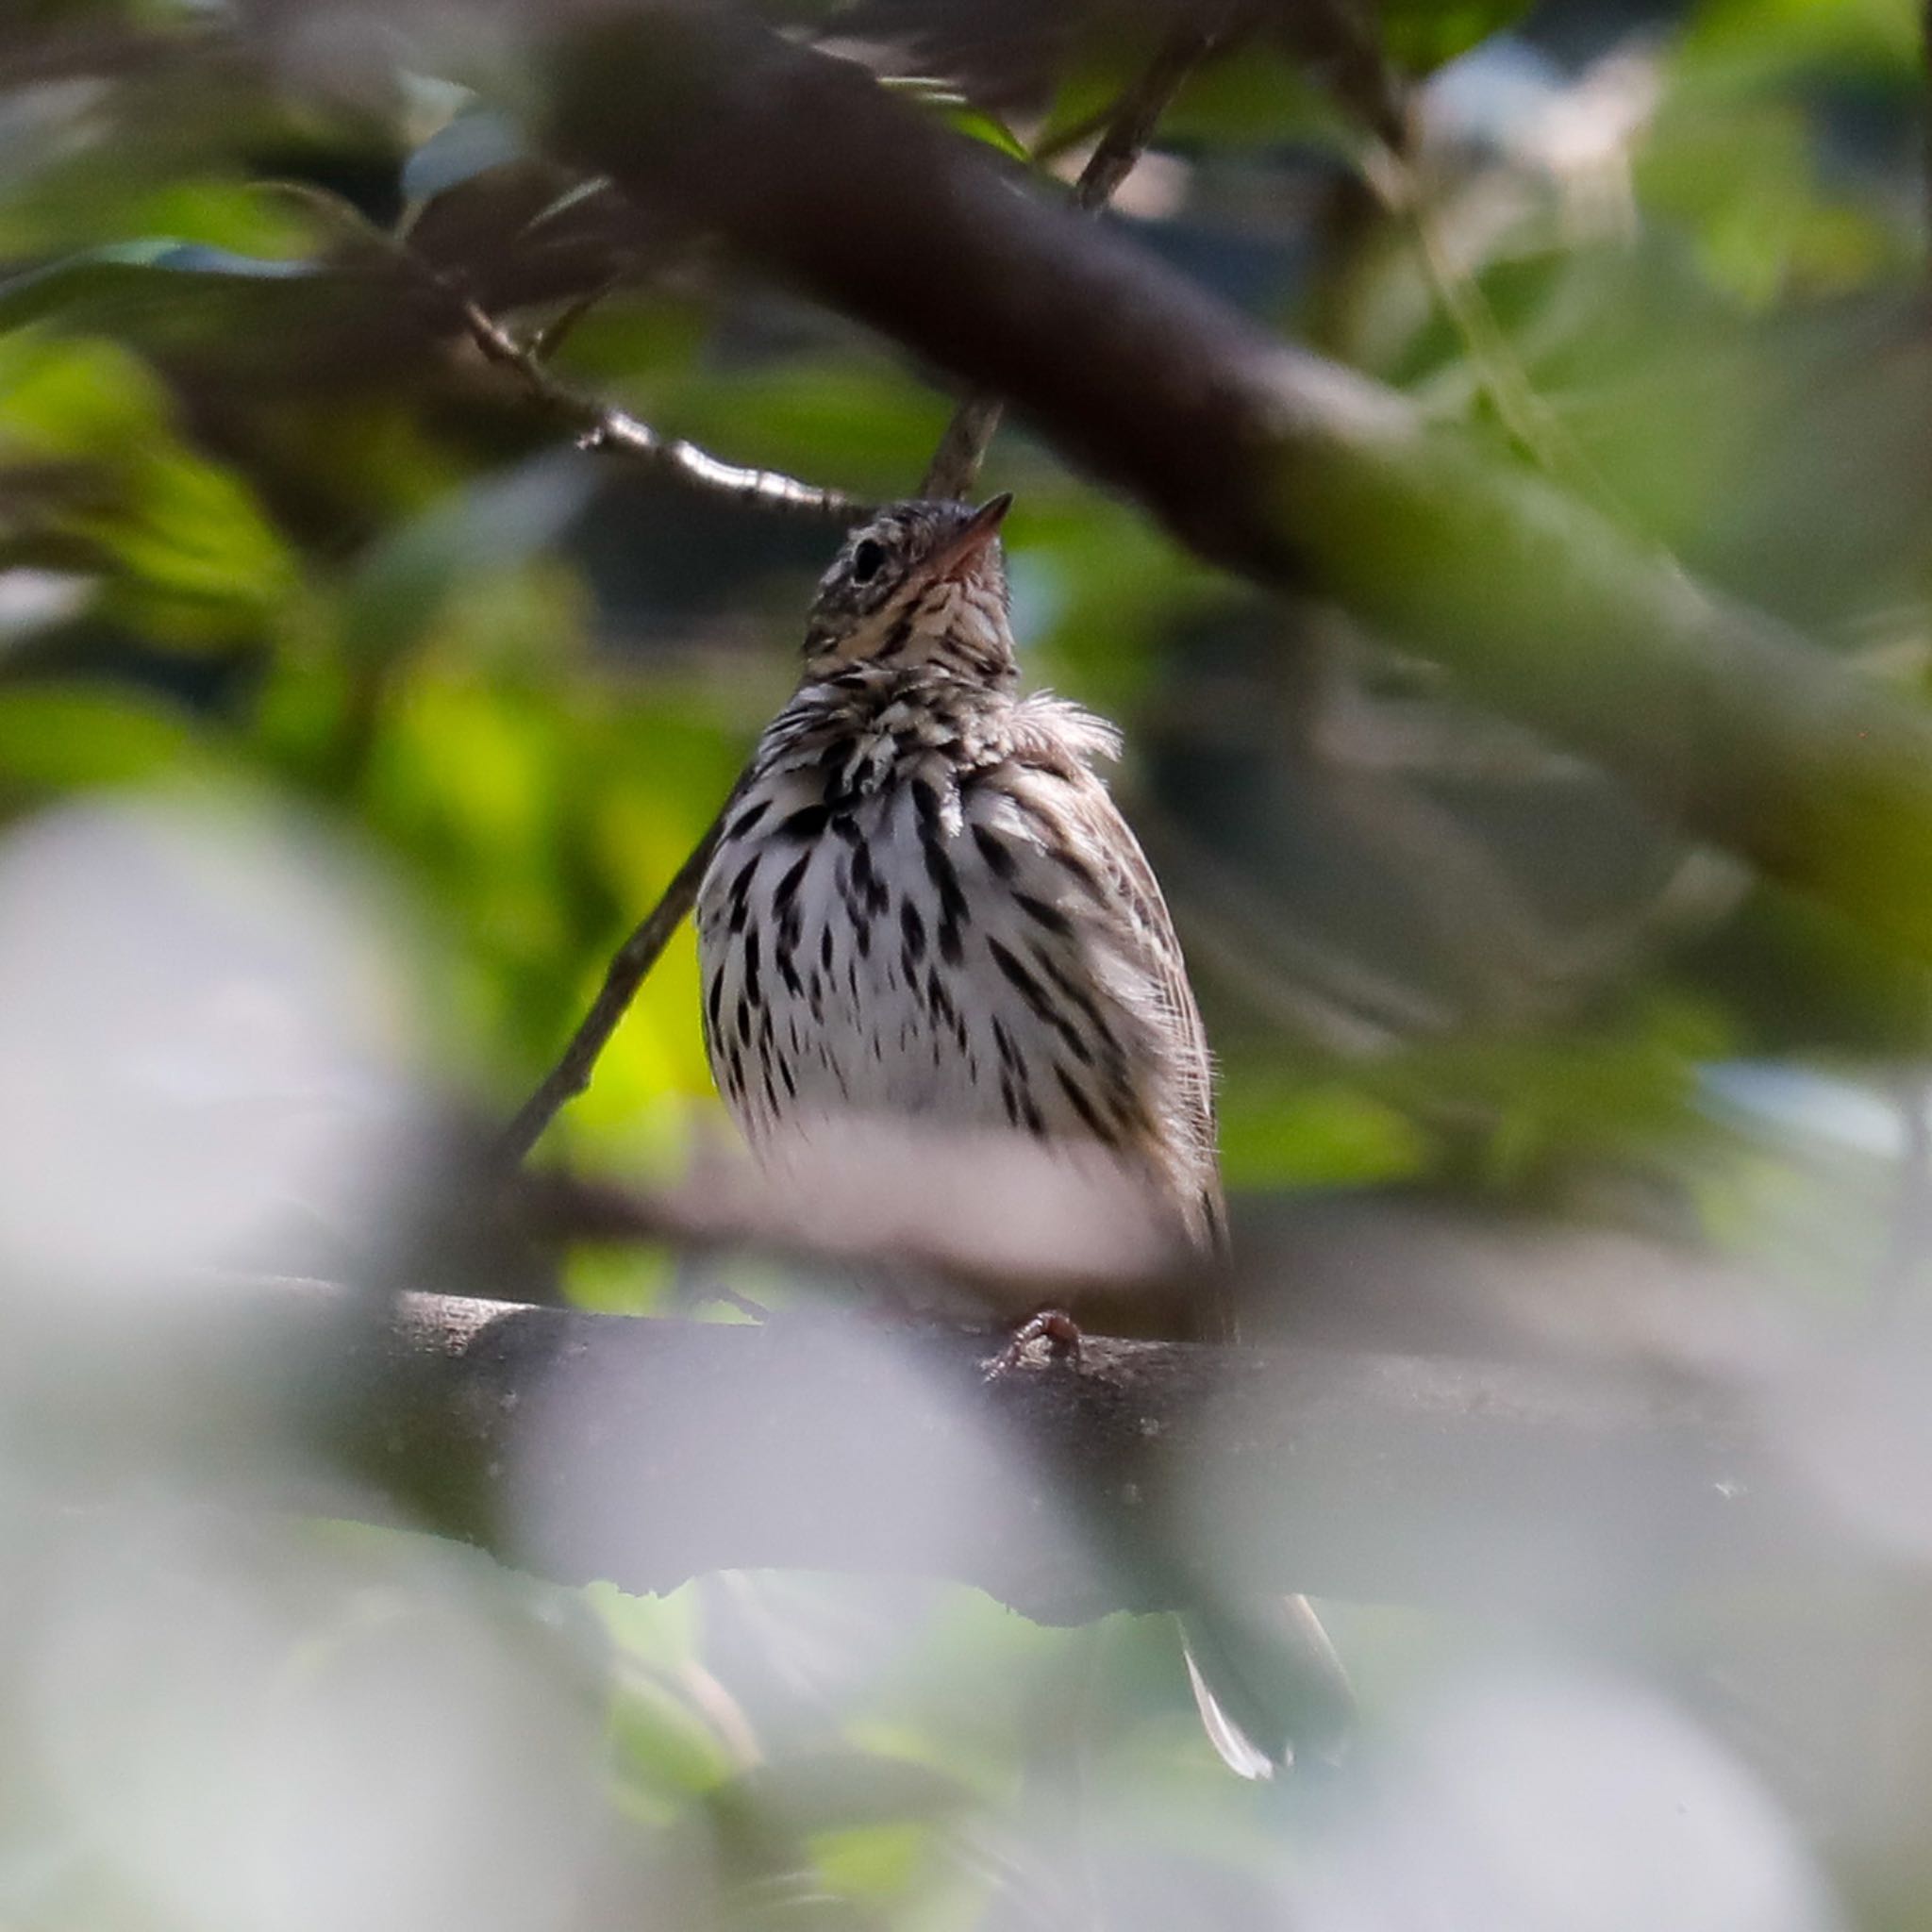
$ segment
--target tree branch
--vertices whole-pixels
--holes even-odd
[[[281,1499],[351,1514],[397,1513],[564,1583],[602,1578],[654,1592],[712,1569],[787,1567],[927,1575],[972,1583],[1041,1621],[1080,1622],[1116,1608],[1170,1608],[1188,1595],[1183,1573],[1252,1587],[1400,1601],[1572,1605],[1790,1573],[1818,1536],[1736,1407],[1713,1396],[1535,1367],[1301,1348],[1241,1351],[1088,1339],[1078,1367],[1054,1362],[987,1376],[988,1335],[801,1314],[760,1327],[600,1316],[412,1294],[381,1307],[317,1284],[263,1291],[273,1351],[215,1349],[228,1374],[245,1359],[250,1399],[311,1423],[315,1445],[361,1487]],[[232,1406],[209,1399],[217,1467],[233,1473]]]
[[[1471,692],[1619,773],[1669,821],[1733,850],[1924,956],[1932,957],[1932,731],[1917,712],[1873,689],[1770,619],[1721,600],[1542,478],[1428,426],[1398,394],[1269,336],[1117,235],[1025,196],[966,144],[917,120],[855,67],[796,46],[733,14],[663,1],[553,39],[549,46],[550,142],[642,199],[668,204],[853,319],[1016,403],[1067,457],[1135,495],[1199,552],[1264,582],[1317,590],[1454,669]]]

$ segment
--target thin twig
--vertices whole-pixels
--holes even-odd
[[[415,280],[449,304],[484,359],[508,372],[536,403],[574,430],[582,449],[621,451],[705,491],[761,508],[810,514],[845,525],[864,515],[870,507],[861,501],[774,473],[727,464],[683,440],[667,439],[628,413],[580,393],[559,381],[540,358],[605,291],[601,289],[566,310],[530,348],[520,342],[451,277],[400,238],[368,220],[353,205],[307,184],[286,184],[286,190],[376,247]],[[695,901],[705,870],[721,834],[728,800],[652,908],[613,957],[599,993],[558,1062],[506,1128],[498,1148],[507,1165],[520,1164],[563,1106],[587,1087],[594,1065],[641,986]]]
[[[1159,120],[1191,72],[1213,47],[1221,35],[1219,25],[1187,23],[1175,30],[1146,71],[1108,113],[1101,138],[1083,166],[1071,199],[1085,212],[1103,208],[1143,155]],[[1001,396],[980,390],[963,399],[945,430],[920,489],[929,498],[963,498],[973,487],[1005,410]]]
[[[776,507],[842,514],[848,523],[863,515],[867,506],[769,473],[734,470],[685,442],[668,443],[641,423],[575,394],[474,302],[446,283],[480,352],[516,375],[532,395],[558,415],[576,422],[583,447],[624,447],[668,463],[694,482]],[[598,1058],[639,989],[692,907],[729,808],[728,801],[658,902],[614,957],[600,992],[558,1063],[511,1121],[500,1147],[511,1166],[522,1161],[563,1106],[586,1089]],[[1184,26],[1172,36],[1141,80],[1123,96],[1074,186],[1074,200],[1084,210],[1101,208],[1132,170],[1186,76],[1220,38],[1219,25]],[[972,486],[1003,408],[996,397],[969,397],[949,425],[923,486],[923,494],[958,496]]]
[[[1386,175],[1371,170],[1371,182],[1391,214],[1407,226],[1426,283],[1444,318],[1463,346],[1479,385],[1507,436],[1547,474],[1612,520],[1627,526],[1631,519],[1612,488],[1554,408],[1539,391],[1475,277],[1454,258],[1443,239],[1420,173],[1408,153],[1385,149]]]
[[[922,496],[934,499],[963,499],[973,487],[1004,413],[1004,400],[995,392],[975,390],[959,404],[945,430],[919,490]]]
[[[546,365],[552,361],[568,335],[591,310],[622,285],[622,275],[611,275],[571,299],[557,314],[531,333],[527,340],[527,348],[532,360]]]
[[[275,191],[320,212],[357,240],[378,249],[392,264],[447,307],[486,361],[511,374],[531,400],[574,433],[581,449],[619,453],[691,488],[758,508],[819,517],[842,525],[863,518],[873,507],[864,501],[777,473],[726,463],[685,440],[668,438],[622,409],[575,390],[558,378],[543,360],[593,303],[610,291],[608,282],[572,303],[526,345],[518,340],[464,289],[458,278],[425,257],[405,237],[377,225],[343,198],[308,183],[278,182]]]
[[[1033,143],[1029,151],[1031,160],[1036,167],[1047,167],[1098,137],[1109,123],[1115,111],[1116,102],[1108,101],[1055,133],[1044,136]]]
[[[487,360],[512,373],[534,402],[574,429],[580,449],[619,453],[639,459],[696,489],[766,509],[798,512],[844,525],[863,518],[871,506],[841,492],[809,484],[777,473],[728,464],[682,439],[668,439],[627,412],[570,389],[473,299],[451,287],[446,278],[425,264],[425,269],[452,300],[471,338]]]
[[[498,1151],[512,1167],[523,1160],[564,1105],[587,1089],[594,1066],[638,991],[692,906],[732,803],[728,799],[652,908],[613,957],[598,994],[558,1060],[504,1131]]]

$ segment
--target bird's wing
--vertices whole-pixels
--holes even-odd
[[[1191,1231],[1203,1246],[1217,1249],[1224,1243],[1224,1220],[1217,1155],[1211,1056],[1174,924],[1157,877],[1137,839],[1088,758],[1112,750],[1112,732],[1072,707],[1036,698],[1022,708],[1027,727],[1017,738],[1018,756],[1025,771],[1019,796],[1041,823],[1040,844],[1063,850],[1062,867],[1075,881],[1086,915],[1103,930],[1101,952],[1124,964],[1148,1059],[1155,1130],[1162,1141],[1161,1164],[1173,1180]]]

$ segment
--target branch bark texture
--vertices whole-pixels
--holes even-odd
[[[1138,498],[1201,554],[1262,581],[1322,592],[1451,668],[1472,693],[1618,771],[1662,816],[1932,958],[1932,734],[1924,721],[1769,618],[1723,601],[1543,479],[1429,425],[1395,392],[1276,340],[1115,234],[1033,197],[995,160],[890,100],[860,69],[797,46],[727,11],[661,0],[558,34],[549,47],[550,142],[638,195],[719,234],[766,269],[973,383],[1003,394],[1071,459]]]
[[[1739,1411],[1710,1396],[1534,1367],[1308,1348],[1243,1351],[1089,1339],[1078,1365],[1047,1361],[988,1377],[997,1340],[981,1333],[801,1315],[758,1327],[622,1318],[411,1294],[381,1307],[310,1285],[277,1290],[276,1413],[318,1417],[332,1455],[365,1486],[325,1506],[356,1514],[382,1495],[407,1515],[562,1582],[607,1578],[633,1591],[661,1591],[715,1568],[791,1567],[924,1575],[973,1583],[1042,1621],[1079,1622],[1117,1608],[1168,1608],[1199,1593],[1183,1576],[1360,1598],[1573,1606],[1790,1573],[1809,1532]]]

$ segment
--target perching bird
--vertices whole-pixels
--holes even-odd
[[[764,733],[736,795],[697,899],[706,1041],[717,1084],[755,1151],[815,1122],[898,1116],[958,1131],[1006,1130],[1053,1145],[1098,1143],[1167,1205],[1186,1238],[1204,1251],[1220,1246],[1223,1225],[1208,1049],[1160,887],[1092,763],[1117,754],[1117,734],[1093,716],[1045,695],[1021,697],[998,530],[1010,498],[998,496],[975,512],[952,502],[891,506],[852,533],[821,584],[806,633],[801,686]],[[1253,1778],[1303,1753],[1332,1758],[1353,1715],[1348,1682],[1313,1611],[1296,1597],[1201,1610],[1183,1619],[1191,1675],[1208,1736],[1231,1768]]]

